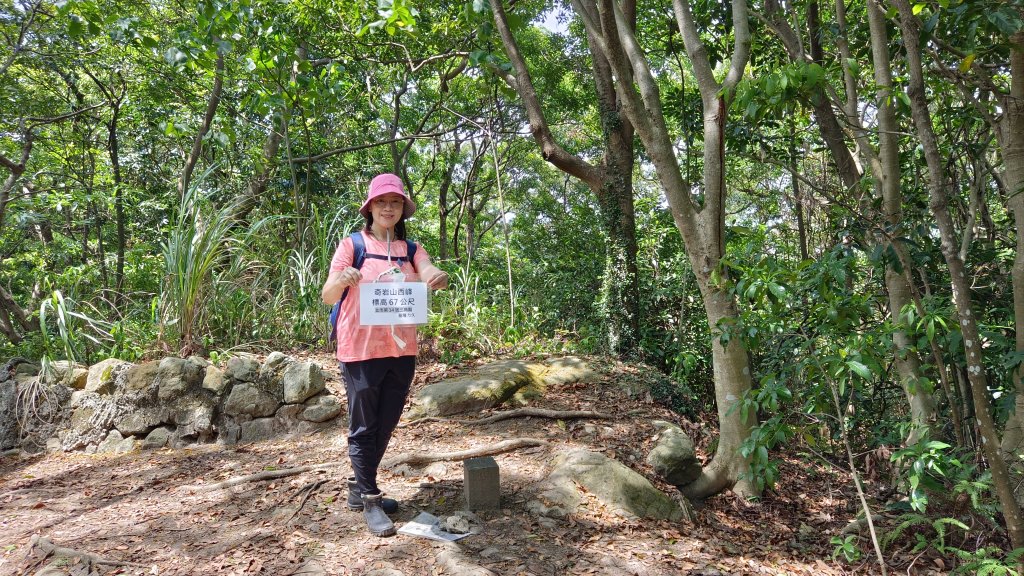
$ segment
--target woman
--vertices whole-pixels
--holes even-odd
[[[322,290],[322,300],[329,305],[335,304],[348,289],[339,311],[337,326],[337,355],[348,398],[349,418],[348,449],[354,477],[349,479],[348,506],[352,509],[362,509],[370,532],[376,536],[389,536],[395,533],[394,525],[386,514],[397,509],[397,502],[384,498],[377,485],[377,471],[393,432],[401,416],[414,375],[416,352],[416,329],[414,325],[362,326],[359,320],[359,284],[361,280],[376,281],[388,279],[425,282],[430,289],[443,289],[449,284],[447,274],[431,264],[428,253],[417,243],[411,263],[407,257],[412,244],[406,241],[405,220],[415,212],[416,206],[407,194],[399,177],[388,173],[378,175],[371,180],[367,197],[360,210],[367,223],[361,233],[366,256],[360,269],[353,267],[355,249],[352,237],[346,237],[339,245],[333,257],[329,275]]]

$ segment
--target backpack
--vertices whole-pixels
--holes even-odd
[[[367,254],[362,233],[357,231],[350,235],[353,245],[353,267],[360,271],[366,258],[388,259],[387,255]],[[342,303],[348,294],[350,287],[346,287],[337,303],[332,307],[329,318],[330,330],[327,343],[334,343],[337,338],[337,323]],[[410,240],[406,240],[407,248],[407,256],[394,258],[391,259],[400,267],[407,262],[412,263],[417,249],[416,244]]]

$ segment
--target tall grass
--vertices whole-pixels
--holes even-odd
[[[200,336],[209,313],[207,295],[210,291],[214,277],[213,273],[237,247],[237,242],[230,233],[237,224],[237,215],[242,199],[237,198],[219,209],[212,209],[200,192],[200,187],[212,171],[212,167],[196,179],[182,197],[175,224],[163,245],[165,271],[161,293],[161,339],[184,356],[202,348]]]

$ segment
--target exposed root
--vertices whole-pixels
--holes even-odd
[[[303,498],[297,507],[288,518],[288,522],[295,517],[301,510],[307,501],[327,480],[319,480],[306,485],[300,489],[298,493],[303,494]]]
[[[106,559],[91,553],[55,545],[49,538],[34,535],[30,540],[30,549],[37,548],[43,552],[43,559],[51,556],[60,556],[72,558],[79,558],[88,565],[99,565],[121,567],[129,567],[148,568],[148,565]]]
[[[601,419],[613,419],[613,415],[590,411],[562,411],[528,407],[496,413],[488,417],[477,419],[455,419],[440,417],[426,417],[399,424],[399,427],[406,427],[429,422],[446,422],[467,425],[484,425],[508,419],[522,417],[534,417],[563,420],[584,418]]]
[[[309,465],[277,470],[267,470],[257,473],[245,476],[230,479],[214,484],[205,484],[185,486],[185,489],[208,491],[228,488],[241,484],[268,480],[272,480],[295,475],[310,471],[324,471],[339,466],[334,462],[321,464]]]
[[[490,446],[454,452],[442,453],[405,453],[386,460],[381,465],[385,468],[392,468],[401,464],[420,465],[441,461],[455,461],[478,457],[495,455],[514,451],[522,448],[551,445],[547,440],[528,438],[516,438],[514,439],[506,440]]]

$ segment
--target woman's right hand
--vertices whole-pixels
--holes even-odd
[[[357,269],[353,267],[349,267],[344,269],[339,276],[339,280],[342,286],[349,287],[356,286],[361,281],[362,277],[361,272]]]

